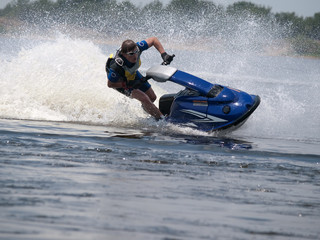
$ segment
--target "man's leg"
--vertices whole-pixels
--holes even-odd
[[[152,88],[151,86],[145,93],[150,98],[151,102],[154,102],[155,101],[157,97]]]
[[[155,100],[153,96],[152,96],[152,92],[154,96],[156,96],[155,95],[152,89],[151,90],[150,92],[149,89],[146,93],[142,92],[141,90],[136,89],[132,91],[131,97],[136,99],[139,100],[142,104],[143,109],[151,115],[156,119],[161,119],[161,118],[163,115],[157,107],[153,104],[152,100],[153,98]],[[149,92],[150,95],[151,96],[148,95],[146,94],[149,90]],[[149,96],[153,97],[152,99]]]

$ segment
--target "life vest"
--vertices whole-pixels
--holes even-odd
[[[117,50],[115,57],[111,53],[106,63],[106,71],[108,75],[109,73],[111,68],[121,75],[122,79],[128,83],[130,81],[134,81],[136,76],[136,73],[138,69],[141,65],[141,60],[140,58],[141,52],[139,52],[138,58],[136,63],[131,67],[126,66],[125,64],[125,60],[119,55],[120,50],[121,49]]]

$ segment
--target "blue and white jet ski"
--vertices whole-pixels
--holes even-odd
[[[147,70],[147,78],[151,78],[158,82],[163,82],[170,81],[185,87],[185,89],[175,94],[166,94],[161,97],[159,101],[159,108],[162,113],[167,116],[166,120],[175,124],[194,128],[203,131],[210,132],[228,129],[233,130],[243,125],[248,118],[260,104],[260,97],[256,95],[251,95],[245,92],[235,89],[217,84],[210,83],[200,78],[166,65],[158,65]]]

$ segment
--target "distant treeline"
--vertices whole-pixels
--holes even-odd
[[[55,1],[45,0],[15,0],[4,8],[0,10],[0,17],[12,18],[17,19],[30,26],[35,25],[44,27],[48,27],[58,24],[65,24],[93,29],[99,33],[114,34],[119,34],[132,31],[148,33],[169,34],[174,34],[185,37],[190,36],[225,36],[232,37],[232,33],[239,30],[241,22],[256,24],[267,29],[272,35],[276,34],[278,38],[288,38],[303,42],[310,41],[320,40],[320,12],[311,17],[304,18],[296,15],[295,13],[273,13],[271,8],[244,1],[237,2],[226,7],[218,5],[211,1],[201,0],[173,0],[168,4],[165,5],[158,0],[152,2],[143,6],[136,6],[129,1],[103,0],[59,0]]]

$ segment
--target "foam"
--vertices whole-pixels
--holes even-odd
[[[21,49],[17,55],[12,57],[8,60],[1,60],[0,77],[0,117],[5,118],[58,121],[82,122],[97,125],[104,125],[124,127],[150,128],[159,127],[160,131],[173,131],[177,133],[203,135],[195,130],[173,126],[161,127],[144,112],[137,100],[130,99],[107,87],[106,75],[104,66],[108,53],[104,53],[99,46],[88,40],[74,39],[61,35],[54,39],[41,42],[27,49]],[[305,59],[278,57],[269,57],[250,54],[228,55],[214,52],[200,53],[202,61],[186,61],[194,57],[195,52],[179,50],[175,52],[177,56],[173,64],[180,69],[196,75],[210,81],[240,89],[252,94],[259,94],[262,100],[261,104],[243,127],[234,134],[247,135],[255,137],[279,137],[304,139],[313,138],[319,139],[320,128],[319,119],[319,104],[313,101],[319,96],[318,70],[319,60],[310,61]],[[172,84],[151,82],[154,89],[159,98],[163,94],[177,89]],[[153,54],[159,59],[156,50],[151,54],[146,54],[142,72],[152,65]],[[304,66],[303,71],[298,66]]]
[[[118,122],[123,123],[128,121],[135,121],[139,118],[146,116],[137,100],[128,99],[107,86],[106,74],[104,68],[104,64],[106,59],[106,55],[102,53],[100,48],[89,41],[71,39],[64,36],[61,36],[55,40],[42,43],[37,46],[27,50],[22,49],[17,56],[10,61],[3,61],[0,72],[1,80],[1,100],[0,109],[2,118],[9,118],[58,121],[72,121],[89,122],[103,124],[109,124],[113,122]]]

